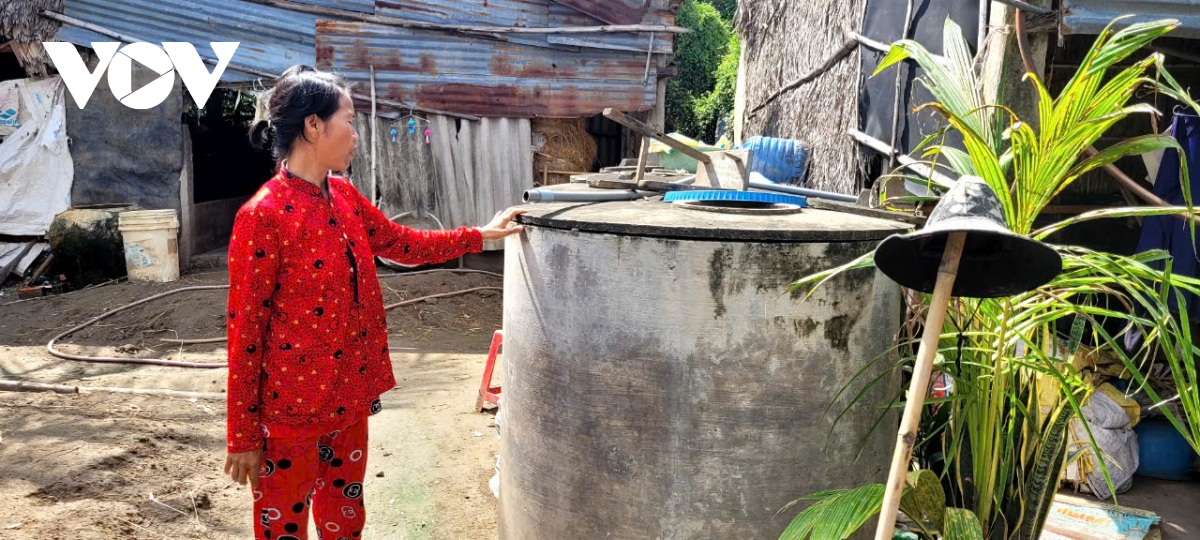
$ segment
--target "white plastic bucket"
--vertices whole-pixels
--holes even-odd
[[[179,222],[174,209],[161,210],[130,211],[119,214],[119,230],[122,236],[128,277],[132,281],[155,282],[172,282],[178,280],[180,274],[178,248]]]

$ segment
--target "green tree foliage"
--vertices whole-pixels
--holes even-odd
[[[722,72],[727,72],[728,106],[731,111],[733,90],[736,85],[737,57],[736,50],[736,35],[716,7],[700,0],[685,0],[676,16],[676,24],[694,30],[676,39],[673,61],[679,74],[668,82],[666,110],[668,129],[681,132],[690,137],[711,140],[717,120],[724,115],[710,103],[724,103],[719,97],[709,98],[718,88]]]
[[[731,120],[735,98],[740,50],[740,43],[736,34],[732,34],[726,54],[717,71],[716,84],[714,90],[705,96],[694,101],[694,109],[701,139],[706,141],[715,142],[718,123],[722,120]]]
[[[732,22],[736,14],[737,8],[737,0],[706,0],[712,5],[713,5],[725,20]]]

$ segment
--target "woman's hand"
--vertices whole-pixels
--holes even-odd
[[[527,210],[510,209],[501,212],[496,215],[491,222],[484,226],[480,230],[485,241],[499,240],[514,234],[518,234],[524,230],[522,226],[511,223],[516,216],[527,213]]]
[[[228,454],[225,466],[225,473],[231,476],[234,482],[245,485],[249,482],[252,489],[257,489],[259,482],[259,473],[262,463],[262,456],[263,452],[261,448],[247,452]]]

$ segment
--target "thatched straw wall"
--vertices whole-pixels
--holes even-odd
[[[855,195],[860,158],[859,150],[846,134],[847,129],[858,126],[859,52],[855,52],[814,81],[785,95],[753,117],[749,117],[749,112],[777,89],[811,70],[840,48],[843,28],[860,29],[865,0],[743,0],[739,3],[737,24],[744,51],[747,118],[744,124],[745,137],[761,135],[805,140],[812,149],[808,186]]]
[[[12,42],[12,49],[20,62],[30,76],[40,77],[49,74],[52,64],[40,43],[54,40],[60,26],[57,22],[39,15],[42,10],[63,12],[63,0],[0,0],[0,36]]]

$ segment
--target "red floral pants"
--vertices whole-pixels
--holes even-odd
[[[368,416],[364,416],[336,431],[312,433],[304,428],[269,434],[265,438],[263,467],[260,471],[259,489],[254,492],[255,538],[259,540],[308,540],[308,514],[311,507],[319,537],[326,540],[359,539],[365,523],[363,481],[366,469],[368,442]]]

